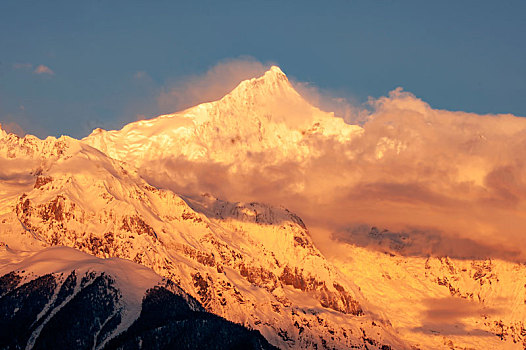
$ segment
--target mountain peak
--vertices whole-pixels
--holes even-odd
[[[256,96],[265,100],[272,96],[279,96],[282,98],[286,96],[293,99],[297,99],[299,95],[295,90],[282,70],[277,66],[271,66],[262,76],[242,81],[238,86],[222,99],[230,99],[232,98],[244,100],[248,100],[256,98]]]
[[[286,76],[283,72],[278,66],[274,65],[270,67],[270,69],[265,72],[265,75],[269,74],[281,76]]]
[[[266,81],[280,82],[284,82],[289,83],[287,77],[283,72],[278,66],[273,65],[270,69],[265,72],[263,76],[262,75],[259,79],[255,78],[258,80],[260,79]]]

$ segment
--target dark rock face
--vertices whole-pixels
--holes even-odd
[[[53,181],[52,177],[48,176],[44,176],[38,175],[34,185],[35,190],[36,189],[38,189],[44,186],[49,183]]]
[[[104,274],[92,274],[82,277],[79,290],[75,290],[77,283],[76,275],[74,271],[66,278],[50,274],[36,278],[20,285],[12,283],[13,280],[22,281],[22,277],[15,272],[2,276],[2,289],[7,286],[8,291],[0,297],[0,349],[16,349],[25,348],[28,343],[35,349],[57,349],[90,348],[100,343],[104,335],[101,331],[101,324],[111,316],[119,305],[120,297],[120,292],[113,286],[114,282],[112,278]],[[112,330],[116,328],[116,323]]]
[[[19,284],[21,280],[21,276],[14,272],[11,272],[1,277],[0,278],[0,297],[14,289]]]
[[[157,286],[147,291],[143,300],[141,314],[128,329],[116,336],[115,331],[120,324],[124,308],[121,293],[116,287],[114,279],[104,273],[91,272],[78,277],[74,270],[68,276],[51,274],[37,277],[17,272],[12,272],[0,277],[0,349],[22,349],[28,347],[35,349],[90,349],[95,348],[118,349],[273,349],[258,331],[252,331],[207,312],[191,297],[170,282],[166,282],[166,287]]]
[[[53,295],[56,285],[55,277],[51,275],[44,275],[33,280],[18,287],[11,285],[10,290],[0,298],[0,343],[3,348],[13,349],[24,348],[30,336],[30,329],[39,314],[50,300]]]
[[[258,331],[250,331],[239,325],[230,322],[210,313],[192,310],[184,298],[175,294],[163,287],[157,287],[148,291],[143,301],[141,315],[128,330],[108,343],[105,349],[139,349],[147,347],[153,349],[271,349],[275,348],[264,339]]]
[[[114,317],[114,312],[119,307],[120,293],[114,286],[114,281],[109,277],[105,275],[100,275],[96,277],[88,277],[89,282],[46,323],[35,343],[34,349],[54,349],[93,348],[94,345],[99,345],[104,338],[101,335],[102,325]]]
[[[303,272],[296,268],[292,269],[285,265],[283,272],[279,278],[283,284],[292,286],[296,289],[312,292],[322,306],[344,313],[356,315],[362,315],[363,313],[362,309],[358,302],[340,285],[334,282],[333,286],[337,292],[330,291],[325,284],[325,282],[317,280],[314,276],[304,276]]]

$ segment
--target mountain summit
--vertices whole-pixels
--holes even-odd
[[[163,115],[153,119],[134,122],[125,126],[120,130],[108,131],[97,129],[83,141],[113,157],[139,166],[146,161],[181,157],[191,160],[210,160],[221,163],[231,163],[254,153],[271,152],[275,161],[306,156],[307,150],[297,145],[307,143],[314,137],[335,137],[339,140],[347,140],[363,131],[359,126],[349,125],[332,113],[327,113],[313,106],[299,94],[279,67],[273,66],[260,77],[243,81],[227,95],[217,101],[204,103],[177,113]]]
[[[254,96],[270,98],[281,96],[282,97],[286,96],[288,98],[297,98],[301,96],[295,91],[287,77],[280,68],[276,66],[273,66],[260,77],[242,81],[232,92],[225,96],[225,100],[231,97],[252,97]]]

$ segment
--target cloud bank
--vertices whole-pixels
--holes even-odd
[[[326,240],[328,234],[341,241],[384,249],[406,236],[399,253],[414,255],[447,255],[459,257],[496,257],[517,260],[526,259],[526,119],[507,114],[485,115],[435,109],[414,95],[399,88],[382,97],[369,100],[367,107],[340,100],[348,112],[343,118],[349,124],[360,124],[364,131],[344,142],[334,137],[313,136],[297,146],[309,150],[306,157],[282,157],[283,148],[261,150],[254,138],[243,141],[244,134],[235,142],[245,142],[247,147],[236,149],[236,160],[230,163],[187,159],[175,156],[153,161],[141,167],[142,175],[153,184],[189,195],[206,192],[230,201],[257,201],[286,206],[300,215],[312,229],[313,237]],[[202,102],[220,98],[243,79],[261,74],[268,66],[255,61],[239,59],[223,62],[200,77],[194,77],[165,89],[157,100],[169,113]],[[330,105],[331,97],[306,84],[300,90],[313,105]],[[379,236],[369,233],[373,227],[392,233]],[[230,144],[207,140],[218,147],[235,147]],[[282,110],[287,111],[290,106],[285,103]]]
[[[470,322],[466,322],[466,319],[473,318],[479,318],[485,316],[492,315],[502,310],[484,307],[481,307],[479,303],[458,298],[450,297],[444,298],[432,298],[424,300],[424,304],[427,308],[422,316],[422,326],[414,328],[414,331],[426,333],[431,329],[444,335],[458,335],[460,336],[471,335],[491,337],[495,335],[483,329],[469,327]]]

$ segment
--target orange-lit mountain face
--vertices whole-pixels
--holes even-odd
[[[116,132],[97,129],[85,139],[20,137],[0,131],[0,258],[3,273],[25,266],[15,287],[46,273],[79,269],[48,258],[25,264],[33,256],[49,257],[49,246],[68,246],[100,258],[123,258],[154,270],[144,273],[148,282],[138,285],[119,269],[116,279],[119,290],[136,290],[133,310],[124,309],[122,323],[108,316],[102,324],[117,324],[95,348],[130,338],[138,342],[146,339],[143,333],[116,336],[140,319],[137,299],[158,280],[181,288],[210,312],[260,332],[272,345],[282,348],[375,348],[379,349],[494,348],[524,348],[525,338],[526,267],[516,261],[524,256],[518,228],[523,223],[523,167],[518,155],[525,142],[526,122],[513,116],[478,116],[465,113],[435,110],[413,96],[399,91],[377,101],[366,125],[353,125],[315,107],[298,94],[281,70],[274,66],[261,77],[244,81],[224,98],[179,112],[133,123]],[[98,260],[87,260],[80,269],[116,273]],[[37,324],[45,324],[46,306],[35,316]],[[28,344],[39,339],[38,328],[28,335]],[[5,285],[14,290],[12,279],[4,278]],[[141,266],[129,271],[145,271]],[[2,291],[0,303],[7,301]],[[43,255],[32,255],[45,248]]]

